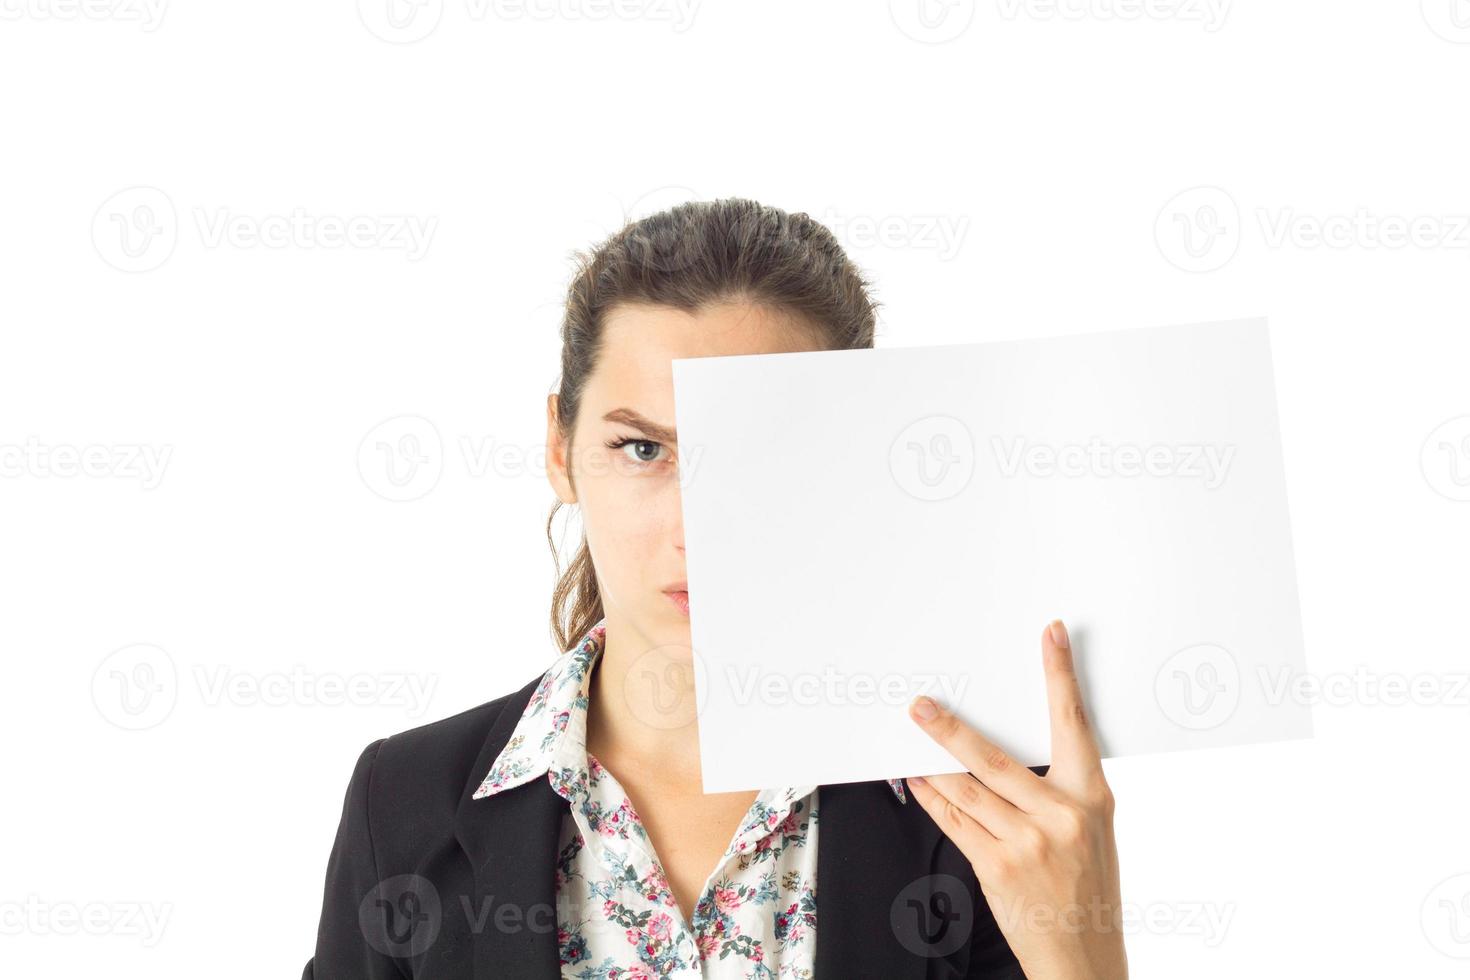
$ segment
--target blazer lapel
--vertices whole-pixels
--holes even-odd
[[[474,976],[481,979],[502,976],[555,978],[560,971],[554,877],[562,813],[567,806],[543,777],[478,801],[470,798],[508,740],[540,680],[539,676],[505,704],[482,748],[456,810],[455,833],[473,868],[476,893],[471,922],[474,933]]]
[[[913,888],[924,889],[941,831],[913,799],[900,805],[884,781],[821,785],[818,798],[819,816],[817,890],[817,944],[814,973],[817,978],[875,977],[917,979],[927,976],[930,960],[904,947],[889,917],[895,902],[905,889],[924,903],[928,897],[912,894]]]
[[[900,894],[929,876],[941,832],[917,803],[899,804],[884,781],[821,785],[819,795],[816,978],[880,976],[888,980],[923,980],[931,960],[904,947],[890,919],[891,911]],[[456,810],[455,833],[473,868],[476,895],[472,914],[475,977],[557,977],[560,969],[555,897],[555,868],[562,816],[567,805],[542,778],[478,801],[470,798],[504,746],[540,681],[539,676],[508,701],[484,742]]]

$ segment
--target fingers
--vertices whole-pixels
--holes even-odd
[[[1076,673],[1069,635],[1061,620],[1054,620],[1042,633],[1042,646],[1049,707],[1053,766],[1071,767],[1080,763],[1085,767],[1100,767],[1100,752],[1086,711]]]
[[[939,791],[924,777],[910,777],[905,781],[915,800],[923,807],[943,833],[950,838],[976,869],[991,867],[1001,845],[999,840],[964,810]]]
[[[1036,812],[1050,800],[1050,791],[1041,778],[1009,757],[1006,753],[960,719],[946,708],[927,696],[920,696],[911,703],[909,709],[910,717],[974,776],[1001,797],[1023,811]]]
[[[1016,837],[1027,818],[1020,810],[968,773],[946,773],[923,777],[926,783],[983,827],[989,834],[1002,841]]]

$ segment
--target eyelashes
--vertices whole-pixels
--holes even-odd
[[[652,447],[655,452],[667,453],[667,448],[662,444],[651,440],[638,438],[623,437],[607,441],[605,445],[610,449],[620,449],[628,446],[643,447]],[[637,454],[637,449],[632,453],[625,453],[630,460],[636,463],[647,465],[663,461],[657,457],[649,459]]]

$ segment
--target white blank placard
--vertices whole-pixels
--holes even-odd
[[[1050,739],[1039,633],[1052,617],[1069,623],[1084,691],[1105,757],[1311,736],[1310,712],[1281,685],[1304,671],[1300,619],[1266,322],[1247,320],[996,343],[675,359],[673,369],[704,790],[715,792],[896,777],[962,769],[906,716],[911,696],[931,692],[1028,766],[1048,763]]]

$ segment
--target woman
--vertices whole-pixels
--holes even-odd
[[[876,320],[866,283],[828,230],[806,216],[736,199],[683,205],[629,225],[582,258],[566,299],[560,391],[548,398],[548,475],[560,502],[579,506],[586,537],[552,596],[552,627],[563,655],[521,690],[457,716],[371,744],[357,761],[329,865],[317,947],[306,978],[692,978],[1009,977],[1118,980],[1126,976],[1110,795],[1082,709],[1065,628],[1057,621],[1042,632],[1053,727],[1053,764],[1045,775],[1014,763],[982,736],[926,697],[909,707],[912,718],[970,770],[930,777],[706,795],[701,793],[670,362],[673,358],[872,347]]]

